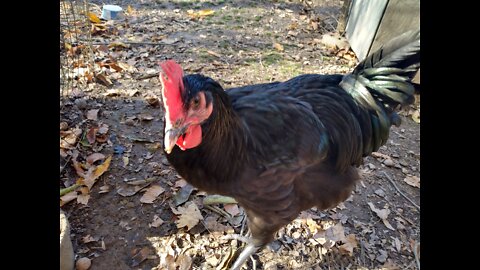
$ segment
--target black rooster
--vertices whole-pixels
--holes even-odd
[[[230,269],[239,269],[249,256],[273,240],[276,231],[296,218],[301,211],[315,206],[319,209],[332,208],[349,197],[358,177],[355,167],[362,163],[363,158],[376,150],[387,141],[391,124],[400,125],[399,117],[395,112],[398,106],[413,102],[414,88],[410,81],[420,66],[420,32],[406,33],[394,39],[359,64],[352,73],[345,75],[302,75],[287,81],[253,85],[225,90],[213,79],[197,74],[184,76],[181,67],[171,59],[161,63],[162,96],[165,113],[164,145],[167,158],[180,175],[194,186],[202,190],[235,198],[246,211],[252,239]]]

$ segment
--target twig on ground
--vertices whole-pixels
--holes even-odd
[[[413,250],[414,255],[418,270],[420,270],[420,264],[419,257],[417,253],[417,251],[419,243],[415,242],[415,244]]]
[[[203,203],[204,205],[219,204],[229,204],[236,203],[238,202],[234,199],[230,197],[218,195],[211,195],[204,198]]]
[[[396,185],[389,175],[385,172],[382,173],[387,177],[388,180],[395,188],[400,194],[401,195],[411,203],[419,210],[420,210],[420,206],[419,206],[403,193]]]
[[[227,218],[227,219],[231,219],[232,218],[230,214],[223,210],[215,206],[205,205],[204,203],[204,207],[218,214]]]
[[[73,191],[77,188],[83,185],[78,184],[75,184],[71,186],[66,188],[60,189],[60,196],[62,196],[68,193]]]

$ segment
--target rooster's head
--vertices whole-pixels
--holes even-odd
[[[184,76],[181,66],[171,59],[160,63],[161,70],[160,75],[160,80],[162,84],[162,98],[165,111],[165,123],[164,146],[165,150],[169,155],[176,144],[181,150],[193,148],[199,145],[202,139],[202,130],[200,125],[209,118],[213,110],[211,94],[202,89],[204,76],[198,75],[194,75]]]

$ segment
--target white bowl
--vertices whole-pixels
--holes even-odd
[[[101,18],[107,20],[114,20],[119,19],[122,17],[122,13],[123,9],[119,6],[115,5],[104,5],[102,9],[102,11]]]

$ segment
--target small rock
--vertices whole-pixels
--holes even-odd
[[[416,171],[417,169],[417,167],[413,166],[411,168],[412,171]]]
[[[91,260],[89,258],[83,257],[79,259],[78,259],[76,263],[76,269],[79,270],[86,270],[90,268],[91,264]]]
[[[383,165],[384,163],[385,165],[390,167],[394,166],[394,162],[390,159],[387,159],[383,161]]]
[[[394,167],[398,169],[402,169],[402,166],[398,164],[395,164]]]
[[[402,170],[402,173],[407,174],[409,173],[408,169],[404,168],[400,169]]]
[[[376,168],[375,165],[371,164],[373,163],[368,163],[367,165],[370,170],[374,170]]]
[[[395,153],[391,155],[391,156],[395,158],[399,158],[399,155]]]
[[[82,99],[76,99],[74,102],[77,107],[77,108],[82,110],[86,108],[87,107],[87,103],[86,99],[80,98]]]
[[[384,250],[379,250],[380,255],[376,257],[376,260],[382,263],[384,263],[388,257],[388,253]]]
[[[399,164],[405,167],[409,166],[408,165],[408,163],[404,161],[400,161],[399,163],[401,163]]]
[[[125,124],[130,126],[134,126],[135,125],[135,121],[133,119],[129,118],[125,120]]]
[[[385,196],[385,192],[381,189],[376,189],[374,193],[381,197],[384,197]]]

